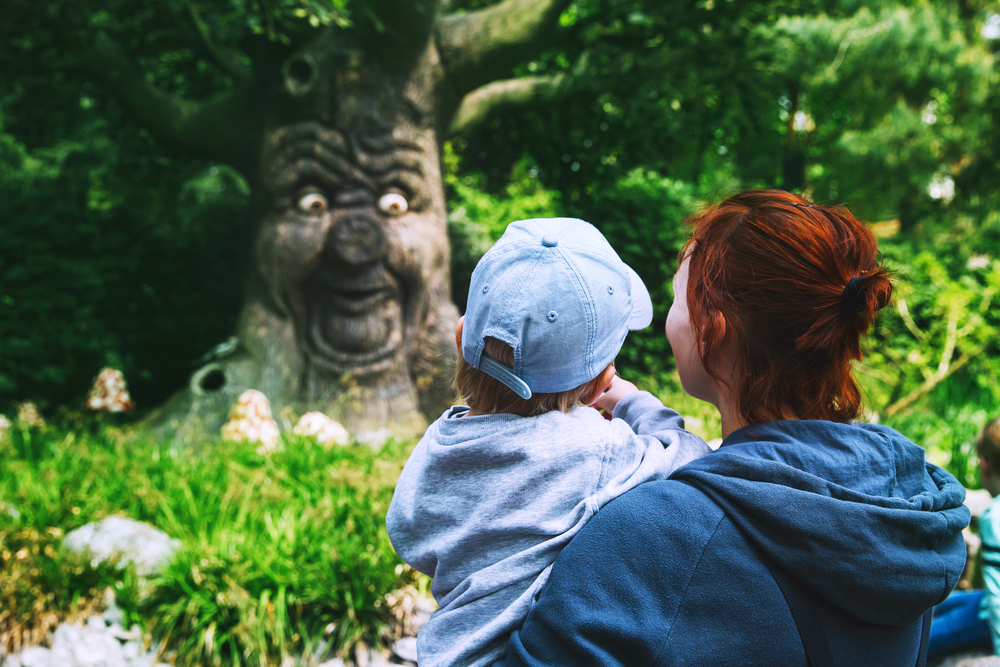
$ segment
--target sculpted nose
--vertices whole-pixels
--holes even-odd
[[[328,233],[326,251],[334,259],[352,264],[363,264],[375,261],[381,257],[385,249],[386,239],[379,223],[366,213],[356,213],[345,216],[332,227]]]

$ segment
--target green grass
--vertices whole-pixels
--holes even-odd
[[[324,449],[308,439],[286,438],[284,450],[267,457],[258,456],[253,445],[210,441],[193,450],[177,450],[169,444],[115,437],[114,430],[83,432],[17,431],[0,447],[0,501],[18,508],[19,518],[0,512],[2,547],[0,632],[38,634],[41,620],[68,617],[81,608],[90,608],[109,586],[130,618],[141,622],[182,665],[272,665],[286,655],[312,651],[321,642],[344,653],[357,643],[378,644],[387,637],[393,618],[385,595],[414,582],[413,571],[402,567],[387,538],[384,519],[396,479],[413,442],[390,442],[377,453],[364,445]],[[150,523],[182,541],[182,549],[168,568],[141,591],[132,573],[76,561],[58,550],[59,537],[74,528],[110,514],[121,514]]]

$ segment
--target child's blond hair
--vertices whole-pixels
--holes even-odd
[[[596,378],[574,389],[552,393],[533,393],[529,399],[523,399],[495,378],[473,367],[459,354],[454,385],[465,403],[479,414],[497,414],[508,413],[523,416],[534,416],[555,410],[567,413],[595,391],[601,378]],[[513,349],[505,343],[492,337],[485,337],[484,352],[508,367],[513,367],[515,362]]]
[[[987,423],[979,435],[976,445],[977,454],[985,460],[993,471],[1000,472],[1000,416]]]

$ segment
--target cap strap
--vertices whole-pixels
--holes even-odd
[[[504,365],[484,351],[480,355],[479,369],[502,383],[509,388],[520,397],[526,400],[531,398],[532,392],[526,383],[514,373],[512,369]]]

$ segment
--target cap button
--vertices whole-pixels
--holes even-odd
[[[545,235],[542,239],[542,245],[546,247],[556,247],[558,244],[558,240],[556,237],[549,235]]]

